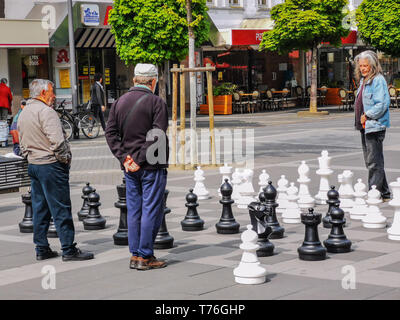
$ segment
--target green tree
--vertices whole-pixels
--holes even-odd
[[[357,25],[362,39],[367,43],[379,50],[393,56],[400,57],[400,2],[397,0],[364,0],[358,8],[356,12]]]
[[[159,66],[160,94],[161,97],[166,98],[164,72],[164,62],[170,60],[182,60],[188,55],[188,43],[189,39],[186,6],[185,0],[114,0],[114,6],[110,13],[109,20],[111,27],[111,32],[115,35],[117,53],[122,60],[128,65],[134,65],[138,63],[151,63]],[[193,19],[191,26],[193,27],[196,39],[196,46],[200,46],[208,38],[209,28],[209,23],[205,17],[207,11],[206,0],[192,0],[192,13]]]
[[[323,42],[327,42],[338,47],[341,43],[341,37],[347,36],[349,31],[344,22],[346,14],[343,8],[347,5],[347,0],[286,0],[284,3],[274,6],[271,12],[271,16],[275,23],[274,29],[268,32],[264,33],[262,41],[260,45],[261,50],[276,51],[281,54],[285,54],[293,50],[312,50],[312,65],[311,88],[310,112],[317,112],[317,50],[319,45]]]

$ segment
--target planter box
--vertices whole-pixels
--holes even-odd
[[[224,95],[222,96],[214,96],[213,102],[214,104],[214,114],[221,114],[223,115],[232,114],[232,95]],[[207,95],[207,104],[201,105],[200,106],[200,114],[209,114],[208,97]]]
[[[340,105],[341,103],[341,99],[339,96],[339,92],[340,88],[328,88],[327,94],[326,97],[326,103],[329,105]]]

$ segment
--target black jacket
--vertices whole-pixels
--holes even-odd
[[[98,82],[94,82],[91,88],[91,102],[93,106],[103,106],[104,104],[104,92],[102,88],[96,83]]]
[[[121,162],[121,168],[123,168],[123,163],[127,155],[130,155],[141,168],[149,170],[159,169],[168,167],[168,158],[169,154],[168,143],[168,138],[166,134],[168,126],[168,115],[167,104],[159,97],[146,88],[134,87],[125,94],[115,101],[111,107],[105,132],[107,142],[113,154]],[[158,163],[152,164],[147,161],[146,154],[148,148],[155,143],[162,145],[154,153],[151,149],[151,153],[160,159],[164,159],[163,163]],[[158,142],[158,138],[150,138],[146,142],[146,136],[151,129],[161,129],[165,138]],[[124,130],[122,142],[120,138],[121,134],[121,127],[125,119]],[[143,99],[140,104],[135,106],[136,101],[144,95],[147,95]],[[133,111],[128,116],[129,110],[134,107]],[[156,152],[165,152],[163,155]]]

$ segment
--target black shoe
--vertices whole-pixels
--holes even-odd
[[[52,251],[49,247],[48,251],[40,254],[37,254],[36,257],[37,260],[44,260],[52,258],[58,257],[58,252],[54,251]]]
[[[93,259],[94,257],[93,253],[84,251],[82,251],[78,248],[76,248],[76,252],[74,254],[70,255],[63,255],[62,258],[63,261],[80,261]]]

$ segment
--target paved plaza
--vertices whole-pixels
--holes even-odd
[[[278,218],[285,231],[285,238],[270,241],[275,245],[275,255],[259,258],[267,271],[267,281],[259,285],[241,285],[234,282],[233,270],[239,263],[242,255],[240,234],[227,235],[217,234],[215,226],[221,215],[222,206],[217,191],[222,181],[218,169],[205,168],[205,184],[213,198],[199,201],[198,213],[205,222],[204,231],[183,232],[180,223],[186,214],[185,197],[189,189],[194,187],[193,171],[169,170],[168,185],[169,194],[167,205],[172,211],[167,216],[168,231],[174,238],[174,248],[155,251],[156,258],[166,259],[169,264],[167,268],[142,272],[129,269],[129,252],[127,247],[115,246],[112,237],[119,225],[119,210],[113,206],[118,199],[116,186],[122,182],[122,174],[117,161],[111,155],[103,134],[95,140],[82,139],[72,141],[73,162],[70,177],[73,213],[76,231],[76,241],[81,249],[94,251],[95,259],[85,262],[62,262],[61,257],[40,262],[36,262],[32,234],[20,234],[18,226],[24,215],[24,206],[21,200],[21,193],[0,194],[0,299],[71,299],[200,300],[347,299],[400,299],[400,242],[388,240],[387,229],[365,229],[360,221],[351,220],[347,214],[346,236],[352,241],[352,252],[343,254],[329,254],[327,260],[311,262],[299,260],[297,250],[304,238],[304,224],[291,225],[282,223],[280,214]],[[258,191],[258,177],[262,169],[266,170],[275,186],[281,175],[297,185],[298,174],[297,169],[303,159],[310,168],[310,191],[312,195],[318,194],[319,178],[316,172],[321,151],[327,149],[332,159],[331,165],[334,172],[329,183],[338,187],[337,175],[348,169],[354,171],[354,184],[361,177],[366,184],[367,174],[363,160],[360,136],[354,129],[354,117],[352,113],[330,109],[331,115],[311,118],[299,118],[294,110],[277,112],[224,116],[216,116],[215,121],[217,129],[254,129],[255,155],[253,186]],[[90,182],[100,195],[100,212],[107,221],[105,230],[86,231],[76,215],[82,206],[81,191],[86,182]],[[391,109],[392,128],[388,130],[384,145],[386,173],[389,183],[400,177],[400,111]],[[56,273],[56,289],[44,289],[42,285],[44,277],[43,266],[54,266]],[[238,209],[234,204],[233,212],[242,233],[250,222],[248,210]],[[386,202],[379,207],[392,224],[394,210]],[[348,270],[355,270],[355,286],[345,286]],[[198,129],[208,128],[208,117],[198,116]],[[325,240],[330,231],[319,224],[320,241]],[[325,216],[328,205],[317,205],[315,210]],[[49,239],[52,248],[60,251],[59,239]],[[11,152],[9,147],[0,149],[0,154]]]

